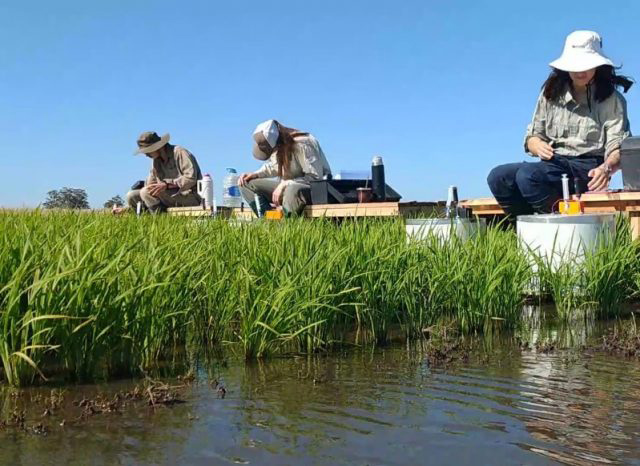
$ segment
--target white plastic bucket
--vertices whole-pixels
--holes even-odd
[[[615,235],[615,214],[592,214],[570,215],[544,214],[519,216],[517,220],[517,233],[522,247],[538,256],[554,268],[559,266],[563,261],[568,260],[579,262],[583,260],[585,252],[594,250],[598,241],[605,241]]]
[[[437,237],[443,241],[455,236],[463,240],[466,240],[473,237],[487,226],[485,219],[478,219],[456,218],[452,219],[434,218],[429,219],[409,219],[405,220],[407,240],[423,240],[431,236]]]

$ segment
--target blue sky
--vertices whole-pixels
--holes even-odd
[[[205,172],[214,173],[218,198],[225,166],[248,172],[260,166],[250,155],[252,130],[258,122],[273,117],[288,125],[312,132],[319,140],[334,170],[368,170],[373,155],[383,155],[388,181],[408,200],[445,199],[448,184],[458,184],[461,197],[489,195],[485,175],[497,164],[524,159],[521,140],[550,61],[560,54],[565,36],[574,29],[593,29],[603,34],[605,53],[623,66],[622,73],[640,79],[640,2],[629,0],[612,3],[597,1],[331,1],[122,1],[7,1],[0,3],[0,138],[3,149],[1,206],[34,206],[43,201],[47,191],[65,186],[87,189],[91,204],[96,207],[115,194],[124,195],[131,183],[147,175],[149,160],[132,155],[138,134],[143,131],[171,132],[173,142],[194,152]],[[631,124],[640,119],[640,82],[626,94]]]

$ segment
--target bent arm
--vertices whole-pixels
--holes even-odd
[[[524,146],[525,152],[532,156],[536,156],[530,144],[532,139],[534,139],[534,146],[536,141],[548,142],[549,138],[546,133],[547,111],[547,102],[542,92],[540,93],[534,111],[531,122],[527,127],[524,140]]]
[[[277,164],[276,153],[275,153],[256,171],[252,173],[257,178],[269,178],[278,176],[278,169]]]
[[[163,180],[171,186],[172,184],[181,190],[179,191],[187,191],[193,188],[196,184],[198,175],[193,155],[185,149],[181,148],[176,148],[174,154],[179,170],[180,176],[174,179]]]

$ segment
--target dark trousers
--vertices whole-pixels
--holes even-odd
[[[603,163],[603,157],[587,155],[575,157],[555,155],[551,160],[530,163],[526,162],[505,164],[495,167],[488,176],[487,181],[490,189],[499,205],[504,209],[510,220],[514,221],[518,215],[524,215],[536,213],[550,213],[556,201],[562,198],[562,191],[561,176],[567,173],[571,195],[575,193],[575,183],[582,193],[586,192],[589,179],[588,172],[592,169]]]

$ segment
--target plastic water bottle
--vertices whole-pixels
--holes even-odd
[[[238,174],[234,168],[226,168],[227,173],[223,181],[223,204],[224,206],[233,208],[241,206],[242,199],[239,188],[238,183]]]

